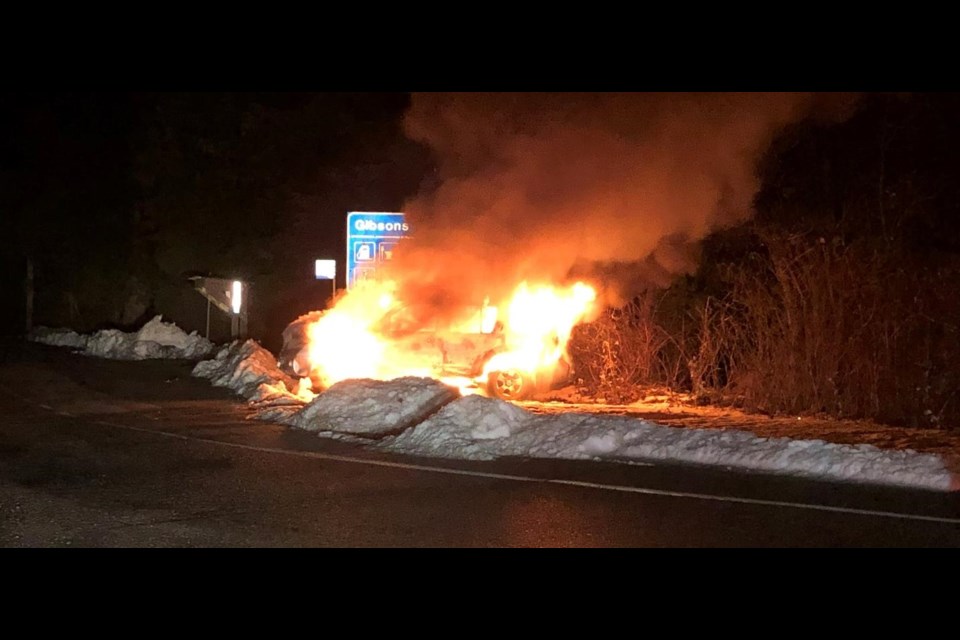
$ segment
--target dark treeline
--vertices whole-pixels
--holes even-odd
[[[762,183],[752,222],[711,235],[704,244],[700,270],[665,290],[651,291],[577,331],[571,348],[586,387],[612,401],[631,401],[652,384],[695,393],[701,401],[731,403],[759,411],[873,419],[902,425],[954,428],[960,425],[960,249],[960,96],[953,94],[864,96],[855,115],[839,125],[805,121],[780,134],[759,167]]]
[[[806,120],[781,133],[758,167],[762,180],[751,223],[715,233],[704,242],[700,269],[664,290],[653,290],[577,331],[571,349],[584,386],[610,400],[631,400],[652,384],[693,392],[705,401],[735,403],[755,410],[873,418],[899,424],[940,427],[960,425],[960,300],[960,166],[960,96],[954,94],[864,95],[855,114],[840,124]],[[29,258],[35,270],[34,323],[86,331],[107,327],[132,328],[159,312],[188,329],[202,329],[206,305],[185,280],[194,273],[243,278],[253,282],[250,333],[275,350],[283,327],[298,314],[323,305],[329,289],[311,278],[313,258],[343,258],[346,210],[396,210],[430,173],[430,154],[404,137],[400,121],[409,99],[403,94],[5,94],[0,96],[0,251],[3,296],[0,333],[23,331],[25,265]]]
[[[0,182],[2,256],[6,289],[3,332],[22,331],[24,262],[29,258],[35,267],[35,323],[87,331],[107,326],[130,328],[159,312],[188,329],[203,329],[206,308],[202,297],[192,291],[186,277],[199,274],[243,278],[253,283],[250,333],[273,345],[287,322],[297,314],[322,305],[330,285],[312,280],[314,258],[343,258],[345,211],[352,209],[395,210],[426,173],[426,152],[404,138],[399,126],[409,98],[401,94],[9,94],[1,97]],[[229,327],[224,319],[214,330]]]

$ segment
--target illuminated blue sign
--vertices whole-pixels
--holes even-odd
[[[347,216],[347,270],[346,283],[348,288],[358,281],[372,277],[378,266],[388,263],[393,259],[394,251],[399,241],[409,236],[410,228],[403,213],[357,212],[349,212]]]

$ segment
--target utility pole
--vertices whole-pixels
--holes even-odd
[[[34,277],[33,262],[28,256],[26,262],[25,293],[25,330],[28,335],[32,331],[34,298]]]

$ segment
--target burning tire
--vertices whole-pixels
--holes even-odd
[[[536,381],[534,377],[516,370],[492,371],[488,377],[488,391],[492,397],[508,401],[523,400],[532,396],[536,390]]]

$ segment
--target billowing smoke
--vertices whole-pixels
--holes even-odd
[[[429,146],[437,156],[437,174],[404,208],[415,229],[415,238],[400,252],[394,273],[409,300],[416,299],[433,313],[503,295],[523,279],[561,283],[572,277],[589,276],[610,291],[627,292],[649,284],[665,285],[676,275],[696,268],[698,241],[715,229],[747,219],[758,184],[756,162],[780,128],[809,114],[824,98],[806,94],[459,94],[415,95],[405,121],[406,135]]]

